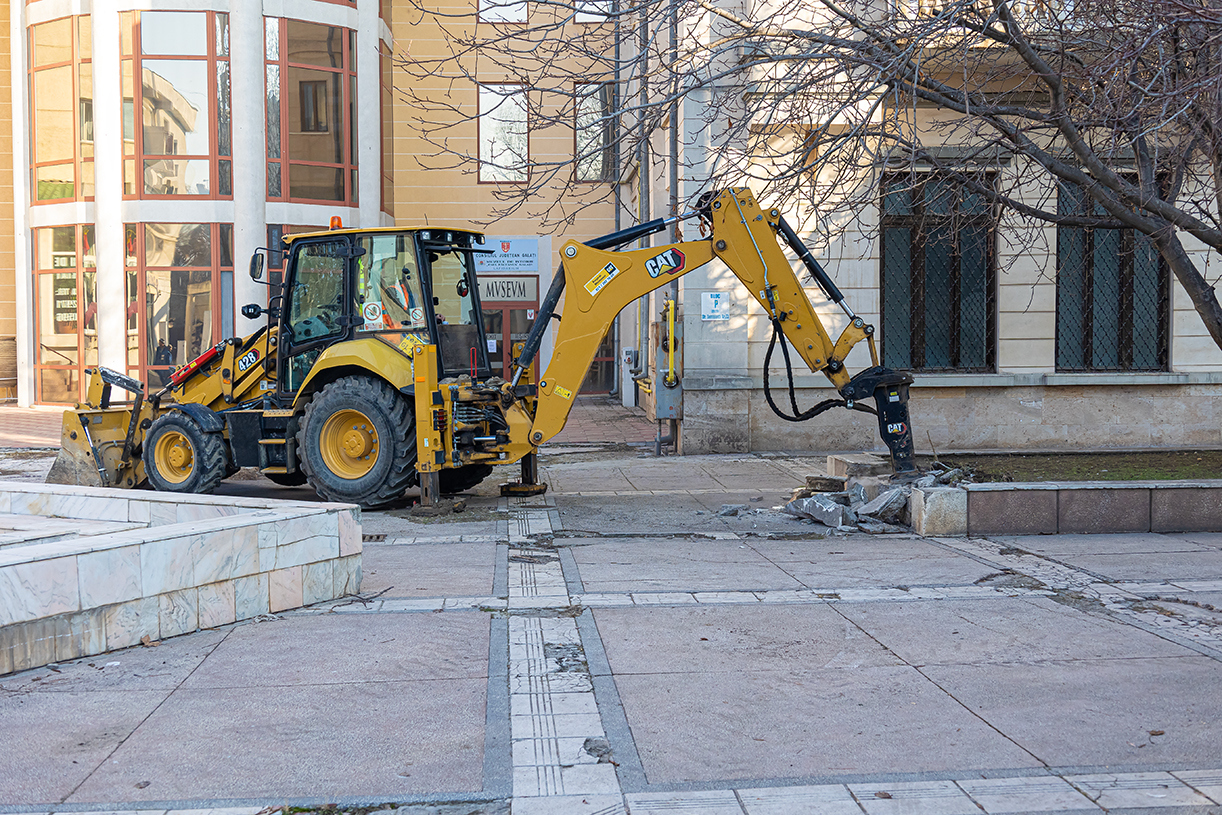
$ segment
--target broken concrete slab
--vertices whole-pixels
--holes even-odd
[[[845,512],[847,508],[823,494],[816,494],[806,498],[792,501],[784,506],[783,511],[795,517],[813,519],[830,527],[837,528],[845,522]]]
[[[902,487],[894,487],[879,494],[879,496],[861,507],[858,511],[858,515],[865,516],[889,523],[902,524],[907,510],[909,489]]]
[[[885,474],[891,472],[891,464],[881,456],[869,453],[839,454],[829,455],[827,461],[828,472],[833,476],[864,476]]]
[[[844,477],[819,474],[807,475],[805,479],[807,488],[812,492],[836,492],[843,491],[846,487],[846,478]]]
[[[954,487],[919,487],[913,489],[909,504],[910,514],[914,531],[923,536],[962,536],[967,534],[967,491]]]

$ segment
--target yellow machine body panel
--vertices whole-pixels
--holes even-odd
[[[322,352],[299,387],[294,402],[294,410],[301,409],[305,400],[315,390],[318,380],[326,378],[326,372],[340,369],[360,369],[376,375],[401,391],[412,386],[412,363],[409,349],[418,347],[419,343],[403,339],[397,348],[375,337],[364,337],[332,345]]]

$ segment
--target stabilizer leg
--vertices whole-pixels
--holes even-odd
[[[547,489],[547,485],[538,482],[537,454],[531,453],[521,458],[521,481],[517,483],[509,483],[501,485],[500,491],[502,496],[531,496],[543,494]]]

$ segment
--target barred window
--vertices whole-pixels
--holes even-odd
[[[1169,272],[1152,241],[1146,236],[1129,229],[1057,227],[1056,367],[1058,371],[1167,371],[1169,359]],[[1106,214],[1078,185],[1060,184],[1058,190],[1058,215]]]
[[[883,176],[881,228],[882,251],[881,290],[882,363],[890,368],[919,371],[992,372],[995,368],[995,280],[994,217],[987,199],[933,173],[904,174]]]

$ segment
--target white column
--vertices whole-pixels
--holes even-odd
[[[356,107],[357,120],[359,199],[359,226],[374,227],[381,225],[381,183],[380,162],[381,150],[380,127],[381,123],[380,66],[378,50],[381,30],[379,12],[379,0],[358,0],[358,18],[356,66],[358,103]]]
[[[96,3],[91,14],[94,95],[95,203],[99,364],[126,373],[127,333],[126,321],[127,305],[123,210],[123,106],[120,70],[120,16],[113,3]]]
[[[16,332],[18,405],[25,407],[32,403],[34,394],[33,367],[34,338],[33,311],[33,291],[30,231],[28,227],[30,118],[26,116],[27,96],[26,34],[25,29],[26,7],[24,2],[11,2],[10,7],[10,58],[11,76],[16,79],[11,83],[13,196],[14,203]]]
[[[240,315],[240,307],[248,303],[266,304],[268,287],[251,280],[247,273],[247,263],[255,249],[266,244],[266,157],[265,70],[262,3],[249,0],[233,1],[230,12],[231,74],[234,192],[234,323],[236,335],[243,336],[256,329],[263,321],[248,321]]]

